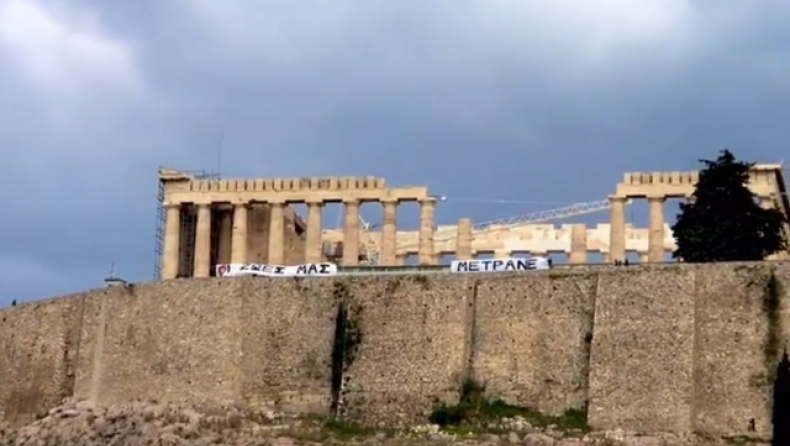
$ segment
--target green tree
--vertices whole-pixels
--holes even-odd
[[[787,249],[783,231],[785,216],[781,211],[774,209],[765,209],[760,206],[755,195],[747,187],[749,171],[754,164],[738,161],[729,150],[723,150],[715,161],[699,160],[706,166],[699,172],[699,179],[691,202],[681,204],[677,220],[672,228],[679,247],[672,256],[691,262],[750,261],[763,260],[766,256]]]

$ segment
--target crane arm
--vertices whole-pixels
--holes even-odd
[[[522,225],[533,224],[580,215],[598,212],[610,208],[610,204],[609,200],[602,200],[593,202],[577,203],[569,206],[553,209],[541,211],[523,215],[504,218],[474,224],[471,232],[479,234],[501,229],[506,229]],[[434,242],[440,242],[450,240],[456,237],[456,229],[446,229],[437,231],[434,235]],[[411,244],[404,247],[407,248],[412,248],[417,245]],[[632,204],[630,200],[627,200],[626,205]]]
[[[578,203],[564,207],[531,213],[524,215],[498,219],[480,223],[473,225],[473,231],[481,231],[489,229],[493,226],[517,226],[525,224],[531,224],[549,221],[579,215],[597,212],[609,208],[610,204],[609,200],[594,201],[596,202]]]

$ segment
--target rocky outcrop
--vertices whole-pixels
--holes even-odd
[[[485,429],[443,431],[434,425],[426,425],[402,431],[369,429],[340,422],[328,422],[317,417],[304,416],[297,418],[269,412],[257,412],[234,406],[202,407],[139,401],[110,407],[98,407],[83,401],[67,401],[32,423],[18,428],[0,427],[0,446],[123,445],[127,446],[160,445],[246,445],[288,446],[330,444],[405,446],[432,445],[470,445],[581,446],[587,445],[616,446],[646,446],[717,445],[732,444],[732,439],[711,440],[682,438],[666,435],[636,436],[620,430],[585,435],[579,432],[562,432],[552,428],[536,429],[523,419],[507,419]]]

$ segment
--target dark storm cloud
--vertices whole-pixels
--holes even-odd
[[[130,2],[6,0],[0,8],[0,142],[5,153],[0,184],[5,189],[0,217],[0,303],[76,291],[99,284],[113,259],[127,278],[146,279],[152,272],[157,166],[164,164],[186,169],[215,167],[219,134],[224,133],[223,172],[236,176],[384,175],[391,184],[424,184],[452,198],[440,208],[440,223],[450,223],[464,214],[480,220],[534,211],[553,205],[484,206],[452,201],[453,196],[548,202],[593,201],[607,196],[624,171],[692,169],[699,157],[713,157],[720,148],[731,147],[743,158],[773,163],[784,158],[790,38],[786,25],[789,8],[780,2],[605,1],[586,8],[576,1],[536,2],[328,2],[137,1]]]

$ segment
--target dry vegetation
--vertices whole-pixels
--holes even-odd
[[[373,429],[351,423],[314,416],[289,417],[271,412],[256,412],[237,407],[201,407],[149,402],[133,402],[108,408],[96,407],[84,402],[71,401],[55,408],[31,424],[16,428],[6,426],[0,429],[0,446],[21,445],[54,446],[77,445],[122,445],[126,446],[149,445],[262,445],[287,446],[328,444],[385,445],[389,446],[422,445],[492,445],[521,444],[531,446],[581,446],[586,444],[652,446],[691,444],[727,444],[714,442],[685,441],[672,437],[627,435],[623,432],[611,432],[593,435],[581,433],[577,429],[564,432],[554,425],[537,427],[520,417],[505,419],[490,427],[465,428],[457,425],[445,430],[436,425],[424,425],[405,431]]]

